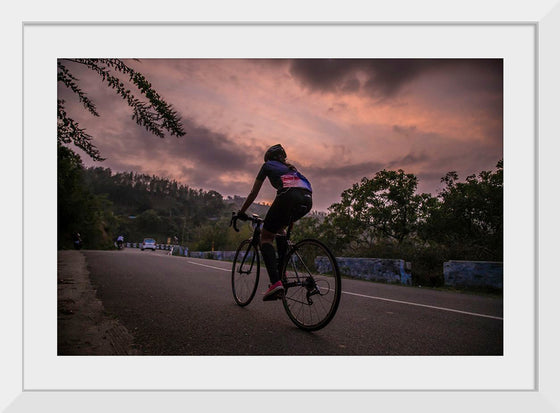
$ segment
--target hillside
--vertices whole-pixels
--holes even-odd
[[[110,233],[107,237],[116,237],[118,233],[124,235],[125,239],[134,242],[139,242],[145,237],[153,237],[159,242],[184,242],[198,240],[205,237],[205,233],[215,233],[215,226],[226,227],[232,212],[239,210],[246,198],[237,196],[224,198],[219,192],[192,188],[169,179],[130,172],[126,173],[114,173],[108,168],[97,167],[84,169],[84,185],[103,205],[105,215],[114,217],[116,223],[104,225],[106,231]],[[269,209],[268,205],[254,203],[248,211],[264,217]]]
[[[228,196],[224,201],[231,211],[238,211],[244,203],[246,199],[246,197],[235,196],[233,197]],[[251,207],[249,208],[248,213],[251,214],[256,214],[264,218],[269,209],[269,205],[262,203],[253,203]]]

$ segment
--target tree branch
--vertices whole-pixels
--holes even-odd
[[[98,117],[99,115],[94,104],[85,94],[79,87],[76,82],[77,80],[59,60],[58,62],[58,69],[59,69],[57,78],[59,82],[61,82],[75,93],[78,95],[79,100],[89,112]]]
[[[64,109],[64,100],[58,100],[57,105],[57,116],[58,120],[57,129],[57,140],[60,145],[69,143],[73,143],[78,147],[83,150],[96,161],[102,161],[106,159],[102,158],[99,151],[91,141],[93,137],[85,132],[84,129],[80,128],[78,123],[68,117]]]

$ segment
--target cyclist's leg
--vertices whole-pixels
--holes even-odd
[[[276,258],[276,254],[273,243],[275,233],[263,228],[261,235],[261,252],[270,280],[270,285],[263,298],[264,301],[275,300],[281,298],[284,292],[284,287],[279,275],[280,273],[278,269],[278,262]]]
[[[281,272],[281,268],[288,249],[288,238],[286,234],[285,228],[301,218],[311,210],[312,206],[312,200],[311,193],[305,190],[293,189],[278,197],[277,205],[282,207],[277,209],[282,213],[273,210],[272,214],[281,226],[276,232],[276,244],[278,252],[278,271]],[[267,227],[265,219],[265,229]]]
[[[282,268],[281,268],[287,253],[288,247],[288,238],[284,230],[282,233],[276,234],[275,238],[278,254],[278,269],[279,273],[281,272]]]
[[[290,213],[289,203],[290,197],[282,194],[276,197],[267,214],[264,220],[263,228],[261,234],[261,252],[272,285],[276,284],[280,279],[280,272],[278,268],[278,261],[276,257],[276,251],[273,244],[276,234],[280,232],[285,228],[289,221],[289,211]]]
[[[280,279],[277,264],[276,252],[273,245],[273,242],[275,234],[263,228],[261,235],[261,253],[263,257],[269,276],[271,284],[275,284]]]

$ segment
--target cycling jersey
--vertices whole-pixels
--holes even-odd
[[[279,194],[290,188],[300,188],[312,192],[311,184],[306,178],[293,167],[291,167],[281,162],[275,160],[271,160],[264,163],[257,176],[257,180],[264,181],[266,177],[268,177],[273,187],[277,189],[277,193]]]

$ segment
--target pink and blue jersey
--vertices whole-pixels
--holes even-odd
[[[301,188],[312,192],[311,184],[307,179],[292,166],[289,166],[281,162],[275,160],[271,160],[264,163],[257,176],[257,180],[264,181],[266,177],[268,177],[273,187],[276,189],[278,194],[290,188]]]

